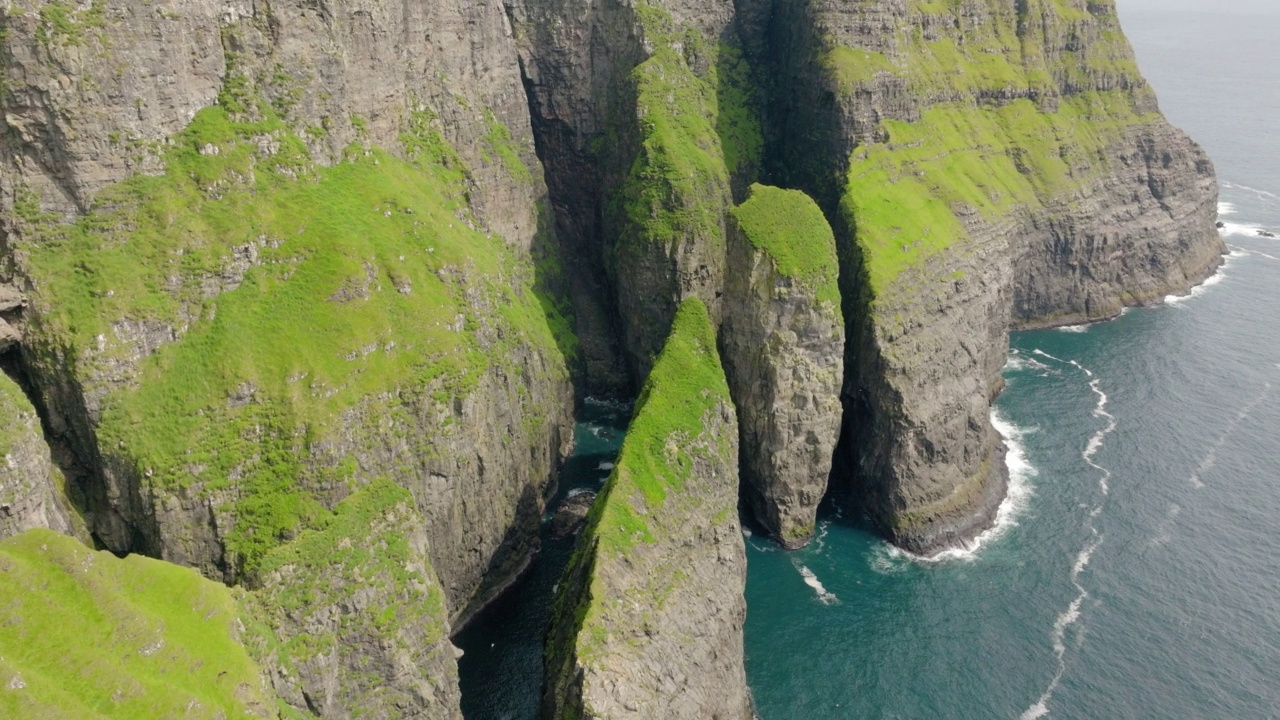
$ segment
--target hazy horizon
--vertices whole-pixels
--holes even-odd
[[[1175,12],[1193,12],[1198,11],[1219,13],[1280,15],[1280,4],[1273,0],[1115,0],[1120,12],[1152,12],[1156,11]]]

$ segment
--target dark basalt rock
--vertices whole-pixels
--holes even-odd
[[[563,539],[578,534],[585,523],[586,517],[596,497],[596,492],[585,491],[566,498],[556,511],[550,523],[549,532],[553,539]]]

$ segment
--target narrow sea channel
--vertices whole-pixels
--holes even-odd
[[[548,505],[542,528],[542,549],[523,578],[458,634],[453,641],[464,653],[459,664],[463,716],[468,720],[537,720],[543,673],[543,643],[555,588],[573,550],[576,536],[558,540],[549,534],[550,519],[563,500],[575,493],[600,490],[608,476],[621,446],[631,411],[631,406],[587,398],[575,426],[575,449],[561,470],[557,492]]]

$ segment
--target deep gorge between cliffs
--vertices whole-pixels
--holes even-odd
[[[846,595],[814,560],[847,526],[923,555],[968,541],[993,523],[1006,491],[1006,450],[989,410],[1005,381],[1009,329],[1096,321],[1190,288],[1217,269],[1223,247],[1212,226],[1218,190],[1209,158],[1162,117],[1105,0],[844,3],[825,0],[444,3],[394,5],[389,12],[282,4],[162,15],[127,3],[4,14],[1,61],[7,75],[0,232],[1,340],[24,331],[3,400],[41,422],[23,426],[36,487],[18,508],[56,506],[62,465],[92,540],[116,553],[157,557],[231,587],[260,622],[255,648],[282,704],[319,715],[415,708],[447,718],[458,715],[458,666],[448,639],[461,629],[464,706],[472,715],[505,702],[527,715],[546,681],[545,716],[656,714],[673,719],[747,716],[743,637],[747,568],[765,567],[773,539],[800,548],[776,582],[808,589],[824,607]],[[618,468],[578,544],[546,537],[546,513],[578,486],[599,486],[616,451]],[[158,36],[179,46],[145,59],[181,93],[87,58],[154,48]],[[590,397],[638,397],[627,445],[618,449],[628,410]]]

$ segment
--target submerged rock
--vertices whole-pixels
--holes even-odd
[[[556,511],[550,523],[549,532],[550,536],[557,539],[563,539],[579,533],[597,496],[595,492],[583,491],[566,498]]]

